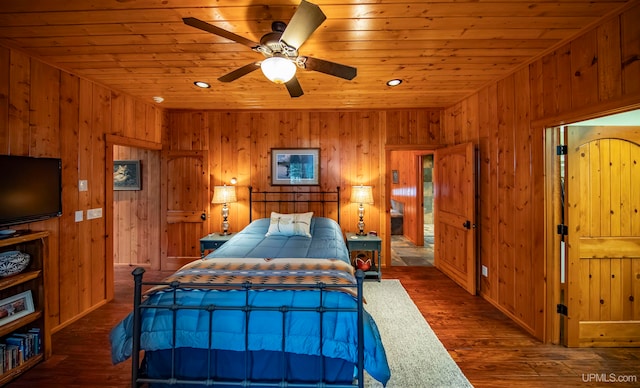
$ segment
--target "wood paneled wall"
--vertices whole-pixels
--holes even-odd
[[[640,26],[640,5],[633,6],[618,16],[610,18],[596,27],[495,84],[491,85],[444,111],[442,133],[447,144],[474,142],[479,150],[479,204],[478,231],[480,263],[488,267],[488,277],[482,277],[480,294],[541,340],[544,336],[545,308],[544,160],[543,128],[533,127],[533,121],[556,120],[563,116],[574,117],[577,111],[585,113],[593,109],[588,106],[602,104],[612,108],[640,94]]]
[[[211,178],[210,187],[227,183],[235,176],[238,180],[238,203],[230,205],[229,219],[233,221],[233,229],[238,230],[249,222],[247,186],[251,185],[259,190],[303,191],[317,188],[295,188],[270,185],[270,149],[276,147],[320,147],[321,169],[319,190],[331,190],[340,185],[342,206],[341,223],[345,231],[355,231],[357,227],[357,205],[349,203],[351,186],[360,184],[373,186],[375,204],[365,207],[365,218],[366,230],[377,230],[385,239],[388,220],[385,186],[385,144],[420,144],[424,142],[440,142],[440,110],[395,110],[391,111],[258,111],[252,112],[184,111],[169,111],[167,136],[164,140],[165,146],[171,149],[209,149]],[[209,231],[217,231],[221,222],[219,207],[211,206]]]
[[[0,154],[58,157],[63,161],[63,214],[60,218],[16,226],[20,228],[49,231],[50,256],[45,277],[48,295],[47,311],[54,331],[105,301],[106,264],[105,245],[106,235],[112,232],[106,230],[104,213],[106,184],[112,178],[106,174],[105,157],[105,135],[111,134],[160,143],[162,120],[161,111],[152,105],[139,102],[128,96],[114,92],[104,87],[47,65],[16,50],[0,47]],[[104,217],[86,221],[86,210],[102,207]],[[88,191],[78,192],[78,180],[88,180]],[[75,211],[83,211],[84,221],[75,223]]]

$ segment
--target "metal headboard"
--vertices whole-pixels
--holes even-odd
[[[271,211],[283,212],[282,208],[285,203],[290,208],[285,212],[300,212],[298,208],[298,203],[311,204],[317,204],[322,210],[321,214],[324,218],[331,209],[327,209],[327,205],[335,206],[337,214],[337,221],[340,225],[340,186],[336,186],[336,191],[297,191],[293,192],[277,191],[255,191],[252,186],[249,186],[249,213],[250,223],[253,219],[254,207],[258,204],[262,204],[262,218],[268,217],[267,208]],[[273,204],[269,207],[267,204]]]

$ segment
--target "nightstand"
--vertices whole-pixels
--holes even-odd
[[[346,241],[352,263],[355,265],[355,258],[359,252],[364,253],[371,258],[372,264],[371,268],[365,272],[365,279],[369,278],[373,278],[379,281],[381,280],[381,245],[382,241],[380,237],[371,235],[367,235],[361,236],[354,233],[346,233]]]
[[[212,233],[200,239],[201,258],[204,258],[206,250],[213,250],[217,249],[229,240],[232,236],[231,234],[225,235],[217,233]]]

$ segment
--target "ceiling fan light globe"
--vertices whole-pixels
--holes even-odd
[[[264,75],[271,81],[278,84],[284,84],[293,78],[296,72],[296,65],[291,60],[281,57],[274,56],[266,59],[261,63],[261,69]]]

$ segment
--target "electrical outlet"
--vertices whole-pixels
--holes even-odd
[[[487,277],[488,277],[488,267],[487,267],[484,265],[482,265],[482,276]]]
[[[75,212],[75,222],[79,222],[83,221],[83,211],[81,210]]]
[[[93,208],[95,209],[91,209],[87,210],[87,218],[88,220],[91,219],[101,218],[102,216],[102,208]]]

